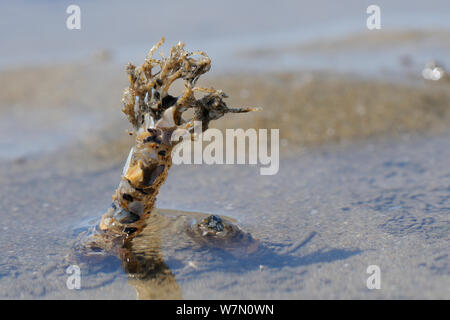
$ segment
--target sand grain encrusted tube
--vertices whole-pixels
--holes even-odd
[[[123,94],[123,111],[127,116],[134,129],[132,133],[135,137],[135,145],[131,150],[123,171],[120,183],[113,197],[112,207],[103,215],[99,228],[106,233],[128,238],[137,234],[145,227],[147,218],[151,214],[159,189],[166,179],[168,171],[172,164],[171,154],[174,147],[179,141],[172,141],[171,137],[178,129],[188,133],[193,136],[195,121],[201,122],[203,131],[209,128],[209,121],[218,119],[227,113],[242,113],[257,110],[253,108],[228,108],[223,100],[226,96],[222,91],[209,88],[196,87],[195,84],[201,75],[210,70],[211,59],[203,52],[199,51],[190,53],[184,50],[184,44],[180,43],[172,47],[168,56],[157,59],[153,58],[154,52],[165,42],[163,37],[150,51],[144,63],[139,68],[129,63],[126,68],[130,84]],[[184,79],[184,89],[179,98],[169,95],[169,89],[176,79]],[[194,110],[192,119],[183,119],[182,114],[190,109]],[[194,94],[200,91],[204,95],[197,99]]]

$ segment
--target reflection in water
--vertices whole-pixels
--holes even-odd
[[[77,263],[83,262],[88,264],[88,268],[97,272],[103,272],[111,262],[111,256],[119,258],[121,266],[128,276],[128,283],[136,289],[138,299],[182,299],[182,294],[174,273],[164,261],[162,251],[163,245],[172,249],[187,252],[189,258],[194,252],[201,253],[201,268],[195,268],[194,272],[197,277],[209,271],[243,272],[258,269],[262,266],[272,268],[280,268],[286,266],[297,266],[345,259],[361,252],[360,250],[345,250],[341,249],[321,250],[302,256],[297,254],[300,249],[305,246],[316,236],[315,232],[310,233],[305,239],[298,243],[289,246],[283,245],[271,244],[271,248],[261,243],[239,227],[232,218],[199,213],[171,210],[155,209],[149,218],[146,228],[137,237],[130,239],[123,239],[119,242],[114,238],[109,238],[96,230],[92,230],[82,235],[74,249]]]
[[[181,290],[176,281],[174,276],[169,268],[164,262],[161,250],[161,239],[162,221],[159,215],[152,215],[148,220],[148,225],[145,230],[145,237],[140,237],[137,247],[134,241],[126,241],[120,252],[120,256],[123,268],[129,277],[129,283],[136,288],[138,299],[182,299]]]
[[[148,219],[146,228],[137,237],[126,239],[98,230],[96,225],[90,230],[80,235],[80,240],[75,247],[75,255],[78,261],[86,262],[92,271],[93,265],[97,265],[96,270],[101,271],[107,263],[111,263],[110,257],[115,256],[120,259],[122,267],[129,277],[129,283],[136,288],[138,299],[182,299],[181,291],[172,272],[164,262],[161,249],[162,231],[172,235],[185,235],[200,246],[213,247],[231,251],[235,253],[250,253],[258,248],[259,244],[250,235],[234,224],[230,218],[198,213],[156,209]],[[182,236],[179,240],[183,240]]]
[[[129,281],[137,290],[139,299],[181,299],[181,291],[171,271],[163,260],[161,246],[163,237],[162,232],[174,239],[176,239],[174,245],[179,247],[185,245],[215,248],[243,256],[249,255],[257,251],[259,247],[259,242],[253,239],[250,234],[245,232],[228,218],[198,213],[156,209],[148,220],[148,224],[141,234],[131,241],[127,242],[121,252],[121,258],[124,269],[129,276]]]

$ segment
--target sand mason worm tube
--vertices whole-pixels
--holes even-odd
[[[129,87],[125,89],[123,96],[123,111],[134,128],[132,133],[135,137],[135,145],[130,151],[129,155],[124,167],[119,185],[113,197],[112,207],[102,217],[99,227],[105,233],[129,238],[137,234],[145,227],[147,218],[151,214],[159,189],[166,179],[168,171],[172,164],[171,153],[178,141],[172,141],[171,137],[178,130],[187,131],[193,138],[195,121],[201,122],[203,131],[207,129],[211,120],[216,120],[228,113],[243,113],[256,110],[255,108],[228,108],[224,101],[227,96],[220,90],[197,87],[195,85],[200,76],[210,70],[211,60],[205,53],[200,51],[192,52],[185,51],[183,42],[171,48],[168,57],[153,58],[154,53],[165,42],[163,37],[150,51],[143,64],[137,67],[130,63],[126,66],[129,82]],[[176,97],[169,94],[169,89],[176,79],[184,79],[184,89],[181,95]],[[191,109],[194,115],[189,119],[184,119],[182,114]],[[196,91],[205,94],[200,98],[195,98]]]

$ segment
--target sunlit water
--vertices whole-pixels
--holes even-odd
[[[450,197],[449,138],[445,135],[432,138],[417,138],[401,142],[380,142],[335,149],[320,149],[306,153],[282,157],[279,174],[272,176],[260,176],[258,168],[249,166],[194,166],[174,167],[158,198],[157,207],[226,215],[236,220],[239,225],[261,243],[261,254],[232,254],[226,250],[199,246],[186,238],[184,219],[176,218],[170,226],[159,229],[158,253],[166,271],[151,274],[156,278],[170,274],[165,283],[182,298],[288,298],[325,297],[330,298],[387,297],[396,298],[419,297],[448,297],[450,271],[448,254]],[[70,252],[82,227],[94,223],[107,207],[121,169],[117,166],[83,174],[35,169],[20,177],[20,164],[2,164],[1,170],[3,194],[8,193],[1,201],[4,232],[0,235],[3,257],[0,266],[0,296],[34,298],[136,298],[136,288],[142,297],[165,292],[167,288],[156,287],[138,279],[128,278],[118,258],[97,264],[82,264],[82,290],[69,290],[66,286],[68,262],[64,259]],[[383,270],[383,291],[374,292],[365,288],[366,268],[373,263]],[[136,248],[151,252],[146,234],[136,241]]]

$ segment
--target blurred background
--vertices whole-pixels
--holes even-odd
[[[368,30],[366,22],[370,15],[366,11],[371,1],[347,1],[336,3],[329,1],[280,1],[276,4],[257,1],[226,1],[213,3],[196,0],[187,3],[150,1],[134,1],[130,4],[119,1],[77,1],[81,9],[81,30],[69,30],[66,26],[68,1],[2,1],[0,9],[2,14],[1,24],[2,54],[0,60],[1,103],[2,121],[1,157],[9,157],[50,148],[102,124],[98,122],[96,116],[120,119],[120,96],[126,80],[123,70],[126,62],[141,63],[148,51],[163,35],[166,39],[165,53],[179,41],[185,42],[188,50],[204,50],[212,59],[212,70],[202,82],[211,85],[210,79],[230,95],[230,104],[258,105],[266,111],[232,123],[226,122],[218,126],[264,127],[281,128],[284,145],[291,142],[298,146],[365,137],[382,134],[441,129],[448,125],[448,83],[441,85],[448,77],[442,77],[441,81],[426,81],[422,75],[427,65],[439,67],[443,76],[450,59],[450,34],[449,5],[447,1],[377,1],[381,11],[381,29]],[[33,142],[21,137],[24,133],[35,135]],[[18,133],[13,144],[6,136]],[[21,113],[19,107],[11,108],[14,104],[28,109]],[[48,122],[49,117],[59,117],[54,121]]]
[[[65,288],[64,259],[75,238],[74,230],[85,226],[87,220],[100,216],[108,206],[133,139],[124,132],[130,127],[122,112],[121,95],[127,84],[125,63],[141,64],[149,50],[163,35],[167,40],[161,50],[166,53],[181,40],[189,51],[203,50],[212,58],[212,70],[201,78],[198,84],[224,90],[229,96],[229,106],[260,106],[264,111],[234,118],[230,115],[211,125],[220,128],[280,128],[281,163],[279,175],[263,178],[253,166],[186,166],[174,168],[158,199],[158,207],[225,214],[232,217],[274,250],[303,242],[308,234],[316,234],[296,259],[274,260],[261,279],[259,262],[227,265],[211,258],[195,270],[185,266],[186,259],[202,259],[209,254],[184,250],[181,257],[173,246],[162,249],[167,263],[177,279],[186,298],[450,298],[449,224],[450,80],[450,1],[443,0],[418,1],[358,0],[328,1],[281,0],[275,1],[82,1],[0,1],[0,192],[1,215],[4,232],[0,236],[0,249],[4,256],[0,262],[0,298],[136,298],[121,268],[99,269],[92,274],[90,289],[73,292]],[[370,264],[380,264],[384,274],[384,291],[368,291],[365,286],[366,268]],[[74,4],[81,8],[81,30],[69,30],[66,25],[68,6]],[[380,6],[381,29],[368,30],[366,9],[373,4]]]

